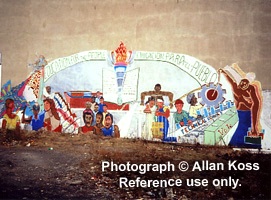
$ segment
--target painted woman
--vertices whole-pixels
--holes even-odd
[[[45,98],[43,102],[44,102],[44,108],[45,112],[44,123],[45,130],[50,131],[56,132],[60,132],[62,131],[62,127],[60,122],[60,118],[56,108],[55,105],[54,100],[49,98]]]
[[[156,109],[155,102],[155,98],[151,97],[149,97],[147,103],[146,101],[146,106],[143,112],[146,113],[146,118],[144,127],[142,137],[144,139],[151,140],[153,138],[152,129],[153,122],[155,122],[155,113]]]

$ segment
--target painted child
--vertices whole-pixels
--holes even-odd
[[[113,115],[109,113],[108,112],[105,116],[105,124],[103,128],[101,129],[104,136],[109,136],[118,138],[120,137],[120,133],[119,128],[117,125],[113,125]]]
[[[3,117],[2,126],[3,129],[12,130],[20,131],[20,120],[19,116],[14,113],[13,112],[15,107],[13,98],[12,100],[10,97],[8,100],[7,98],[5,102],[6,112]]]

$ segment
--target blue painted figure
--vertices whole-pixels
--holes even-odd
[[[105,116],[105,124],[101,129],[104,136],[109,136],[119,138],[120,136],[120,134],[119,129],[117,125],[113,125],[113,115],[109,113],[108,112]]]
[[[168,107],[164,106],[164,101],[161,99],[157,99],[157,110],[155,114],[157,117],[157,122],[162,122],[163,124],[162,133],[163,131],[163,141],[166,142],[175,142],[177,141],[176,137],[168,137],[169,125],[168,117],[170,116],[170,111]]]
[[[44,123],[44,119],[45,113],[44,111],[40,112],[40,107],[38,103],[37,103],[32,106],[33,115],[28,118],[25,118],[25,110],[26,108],[24,109],[22,118],[22,122],[25,123],[30,123],[30,124],[32,128],[32,130],[33,130],[37,131],[43,127]]]

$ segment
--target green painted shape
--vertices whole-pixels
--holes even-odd
[[[238,121],[238,117],[237,114],[236,109],[237,108],[233,107],[229,109],[217,119],[208,127],[205,129],[204,134],[204,144],[209,145],[214,145],[218,144],[229,131]]]

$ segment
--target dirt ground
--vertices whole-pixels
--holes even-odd
[[[0,199],[7,199],[232,199],[271,199],[271,154],[251,153],[244,151],[235,151],[229,147],[180,144],[174,144],[123,138],[119,139],[102,137],[91,134],[79,135],[62,134],[49,132],[36,132],[10,133],[8,137],[0,130]],[[102,161],[113,162],[123,166],[129,162],[135,166],[146,164],[156,165],[170,163],[174,165],[176,169],[161,173],[153,168],[145,173],[141,173],[137,170],[112,171],[108,169],[102,171]],[[130,180],[182,180],[182,184],[177,186],[156,186],[146,187],[129,185],[129,187],[120,188],[120,180],[122,176]],[[202,161],[209,162],[209,169],[197,168],[193,171],[196,163],[202,163]],[[179,171],[180,161],[186,161],[190,166],[187,171]],[[211,168],[210,163],[222,163],[225,169]],[[237,169],[228,169],[229,162],[236,162]],[[217,185],[213,180],[225,180],[222,185]],[[234,189],[232,179],[240,181]],[[194,181],[192,186],[187,180]]]

